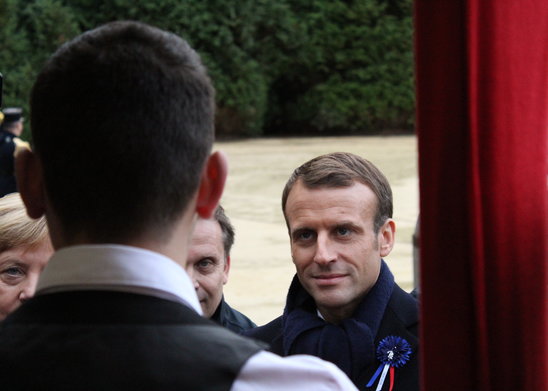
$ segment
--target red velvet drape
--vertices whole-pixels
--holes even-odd
[[[461,391],[548,390],[548,43],[548,0],[415,0],[415,36],[417,93],[417,128],[419,139],[419,157],[421,228],[421,309],[422,389],[429,391],[457,390]]]

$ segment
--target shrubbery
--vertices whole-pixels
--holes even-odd
[[[140,20],[176,32],[188,40],[203,57],[216,87],[218,108],[217,128],[220,135],[253,136],[264,134],[335,133],[369,133],[388,128],[412,129],[414,108],[412,42],[411,0],[238,0],[154,0],[146,1],[122,0],[0,0],[0,70],[5,76],[4,105],[19,105],[28,109],[28,98],[33,79],[48,55],[60,44],[83,31],[108,21],[124,19]]]

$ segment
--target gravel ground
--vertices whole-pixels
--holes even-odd
[[[271,320],[282,313],[288,286],[295,272],[290,256],[288,236],[280,205],[282,190],[288,177],[297,166],[318,155],[331,152],[342,151],[355,153],[371,161],[379,167],[390,181],[394,195],[394,218],[397,226],[395,248],[386,260],[395,276],[397,283],[408,292],[413,286],[412,246],[411,239],[418,213],[417,146],[415,136],[360,137],[310,138],[276,138],[218,142],[213,149],[227,153],[229,164],[229,173],[226,190],[221,201],[236,230],[236,238],[231,257],[232,263],[229,281],[225,288],[225,297],[229,303],[260,325]]]

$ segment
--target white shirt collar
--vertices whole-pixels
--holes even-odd
[[[111,290],[151,295],[165,299],[181,302],[202,314],[201,308],[192,281],[182,267],[173,260],[158,253],[139,248],[112,244],[103,244],[99,245],[83,245],[64,248],[54,253],[41,275],[37,287],[37,294],[73,290]]]

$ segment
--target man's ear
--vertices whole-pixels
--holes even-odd
[[[394,220],[389,218],[382,226],[379,231],[379,236],[380,256],[384,257],[390,254],[395,242],[395,233],[396,229]]]
[[[230,268],[230,256],[227,256],[225,260],[225,263],[223,273],[223,285],[227,283],[228,281],[229,274]]]
[[[15,170],[18,190],[25,205],[29,216],[34,219],[39,218],[45,214],[45,191],[43,185],[43,173],[40,161],[35,153],[27,149],[22,149],[17,155],[15,159]]]
[[[228,171],[228,164],[225,155],[221,152],[218,151],[209,156],[203,171],[197,197],[196,210],[200,218],[208,219],[212,216],[215,210],[218,205],[224,189]]]

